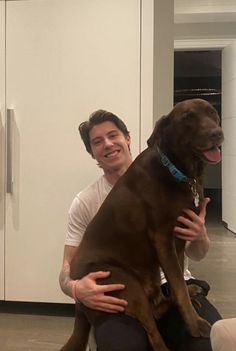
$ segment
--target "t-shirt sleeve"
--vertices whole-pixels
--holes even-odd
[[[69,210],[68,217],[68,225],[66,238],[65,243],[65,245],[73,246],[77,247],[80,243],[82,239],[84,233],[90,221],[91,220],[89,211],[82,199],[80,198],[80,194],[78,194],[74,199]]]

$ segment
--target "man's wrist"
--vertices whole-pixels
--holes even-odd
[[[67,295],[71,297],[72,297],[71,286],[71,282],[74,280],[71,280],[70,275],[70,267],[69,265],[65,265],[62,269],[60,273],[59,280],[60,286],[62,291]]]
[[[80,302],[77,295],[77,285],[79,281],[80,280],[72,280],[69,282],[71,291],[71,295],[75,301],[75,302],[79,303]]]
[[[200,241],[198,242],[203,242],[207,244],[211,243],[210,242],[210,240],[206,229],[205,229],[196,241],[196,242]]]

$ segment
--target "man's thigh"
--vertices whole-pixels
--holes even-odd
[[[105,317],[98,325],[94,326],[95,339],[97,344],[97,350],[100,351],[149,351],[150,348],[147,335],[145,331],[141,325],[139,321],[131,317],[121,313],[115,314],[110,314]]]

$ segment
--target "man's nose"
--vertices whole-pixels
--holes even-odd
[[[113,144],[112,140],[108,138],[104,138],[104,144],[105,148],[107,146],[113,145]]]

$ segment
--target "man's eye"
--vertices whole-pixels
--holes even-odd
[[[101,142],[101,140],[95,140],[91,143],[94,145],[95,145],[95,146],[100,144]]]
[[[110,138],[116,138],[117,136],[117,134],[112,134],[111,133]]]

